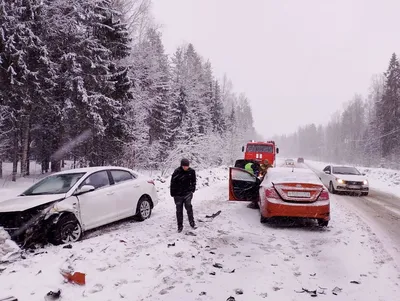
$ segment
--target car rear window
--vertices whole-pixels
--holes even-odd
[[[288,182],[297,183],[306,183],[321,184],[321,182],[317,175],[310,170],[306,169],[294,169],[294,170],[285,168],[276,168],[268,170],[267,176],[264,179],[262,185],[265,186],[269,186],[273,183],[290,183]]]
[[[120,170],[113,170],[112,169],[111,174],[113,178],[115,183],[118,183],[131,180],[133,179],[133,176],[128,171]]]

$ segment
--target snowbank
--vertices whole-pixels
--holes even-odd
[[[371,189],[388,193],[392,194],[396,196],[400,197],[400,170],[395,170],[380,168],[370,168],[366,167],[356,166],[359,171],[367,175],[370,186]],[[321,162],[305,160],[305,164],[314,170],[322,172],[322,171],[326,166],[334,163]]]
[[[20,250],[17,244],[13,241],[11,239],[9,235],[4,229],[4,228],[0,227],[0,263],[3,262],[7,262],[12,261],[12,259],[13,255],[18,254]]]

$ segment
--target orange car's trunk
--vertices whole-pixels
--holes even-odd
[[[323,189],[323,186],[318,184],[302,183],[279,183],[273,185],[279,195],[284,201],[291,202],[297,202],[295,203],[302,202],[307,203],[314,202],[317,200]]]

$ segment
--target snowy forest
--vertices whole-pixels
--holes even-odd
[[[397,55],[393,53],[386,72],[373,76],[367,98],[357,94],[345,106],[343,111],[335,113],[328,124],[324,125],[311,124],[301,127],[294,134],[275,137],[284,155],[296,157],[300,156],[320,161],[340,163],[358,164],[373,167],[400,168],[400,163],[398,159],[400,155],[400,65]]]
[[[174,53],[166,54],[162,41],[162,33],[151,14],[151,0],[0,0],[0,168],[3,162],[13,162],[13,181],[18,176],[25,176],[30,174],[30,162],[35,161],[42,165],[42,172],[59,171],[66,160],[73,162],[73,166],[121,165],[138,169],[156,169],[166,173],[184,156],[192,160],[195,166],[230,164],[241,155],[241,145],[247,140],[258,138],[253,125],[253,119],[249,101],[243,93],[237,94],[227,76],[216,78],[210,61],[202,57],[191,43],[180,46]]]

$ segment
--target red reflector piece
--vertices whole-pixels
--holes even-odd
[[[154,185],[155,187],[155,182],[152,180],[150,180],[146,182],[149,182],[147,183]]]

